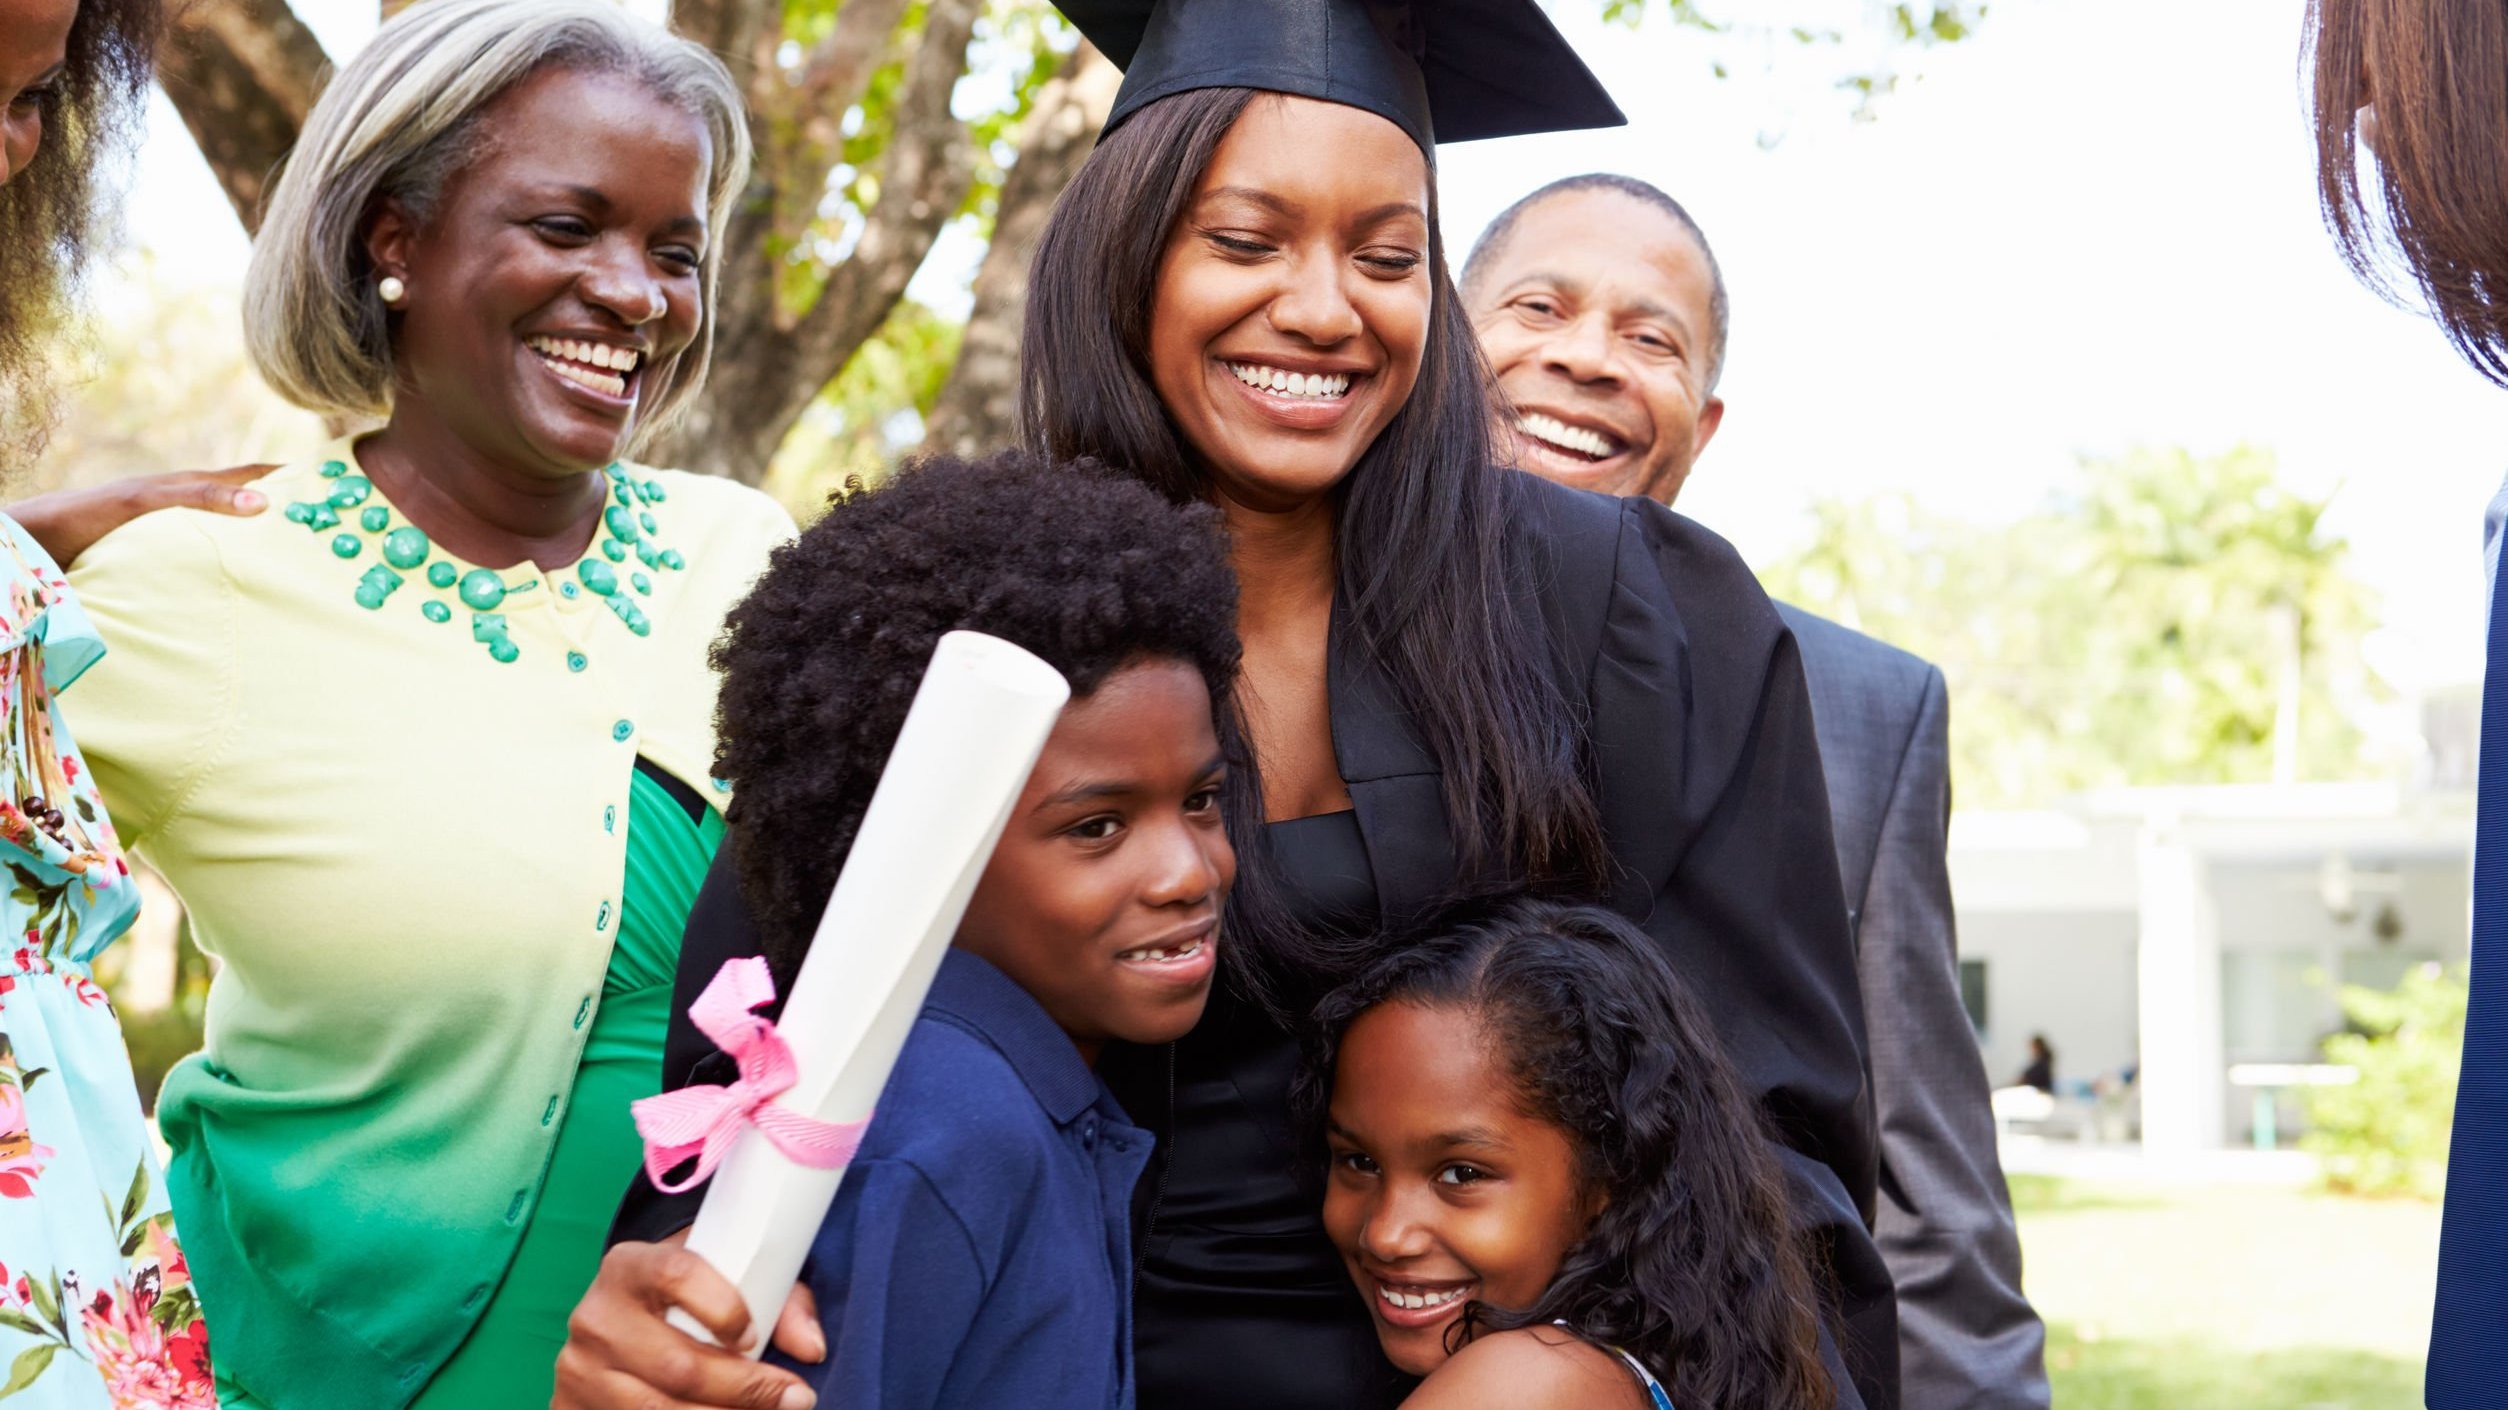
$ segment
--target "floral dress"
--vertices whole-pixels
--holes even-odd
[[[139,901],[114,833],[54,698],[103,653],[104,647],[49,557],[11,519],[0,518],[0,868],[0,1200],[0,1410],[215,1410],[207,1340],[115,1012],[89,970],[91,962],[134,919]]]

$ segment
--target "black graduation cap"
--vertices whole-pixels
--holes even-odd
[[[1106,129],[1154,100],[1191,89],[1246,86],[1356,106],[1397,123],[1425,149],[1436,143],[1623,124],[1626,117],[1533,0],[1056,0],[1059,9],[1126,74]]]

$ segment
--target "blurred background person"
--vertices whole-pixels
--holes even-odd
[[[2028,1061],[2016,1084],[2051,1095],[2055,1092],[2055,1056],[2045,1034],[2033,1034],[2028,1041]]]
[[[249,273],[245,335],[262,377],[306,408],[383,425],[254,482],[274,508],[243,519],[182,510],[144,517],[102,538],[75,570],[116,653],[95,681],[98,783],[132,820],[130,839],[180,893],[199,943],[223,962],[208,995],[206,1047],[172,1072],[159,1104],[175,1207],[203,1231],[188,1250],[210,1314],[235,1332],[218,1371],[227,1406],[545,1405],[568,1310],[593,1276],[609,1214],[640,1154],[627,1103],[656,1089],[670,981],[686,908],[721,833],[722,790],[710,782],[714,683],[705,648],[791,520],[766,498],[723,479],[641,469],[624,458],[686,405],[708,370],[719,231],[748,162],[740,97],[711,53],[604,3],[437,0],[398,15],[326,88],[270,197]]]
[[[1950,807],[1948,705],[1942,673],[1908,653],[1783,603],[1778,607],[1802,651],[1857,954],[1881,1134],[1881,1200],[1875,1234],[1898,1294],[1901,1389],[1910,1410],[2047,1406],[2042,1327],[2021,1290],[2019,1244],[1999,1158],[1983,1065],[1961,1004],[1946,848]],[[1562,484],[1671,504],[1726,413],[1717,391],[1728,339],[1730,303],[1721,270],[1703,233],[1682,206],[1654,186],[1627,176],[1596,174],[1560,179],[1523,197],[1492,220],[1472,249],[1461,278],[1465,302],[1505,401],[1506,444],[1521,467]]]

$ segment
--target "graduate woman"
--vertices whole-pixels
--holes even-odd
[[[1866,1405],[1896,1404],[1892,1301],[1864,1222],[1876,1179],[1853,958],[1805,689],[1793,642],[1729,546],[1661,507],[1565,492],[1493,464],[1485,379],[1438,242],[1432,142],[1616,122],[1618,112],[1530,0],[1404,6],[1341,0],[1137,0],[1063,8],[1128,74],[1105,136],[1060,202],[1037,255],[1023,348],[1025,435],[1050,454],[1092,456],[1223,511],[1240,580],[1244,711],[1262,776],[1231,799],[1244,864],[1229,926],[1245,965],[1196,1031],[1177,1045],[1107,1059],[1123,1103],[1162,1143],[1141,1202],[1135,1352],[1144,1407],[1389,1405],[1402,1391],[1324,1234],[1289,1116],[1294,1017],[1365,954],[1368,934],[1415,920],[1449,894],[1527,888],[1600,897],[1649,931],[1718,1019],[1747,1091],[1774,1119],[1795,1209],[1829,1247],[1851,1382]],[[697,1375],[705,1360],[646,1327],[659,1285],[704,1280],[642,1244],[618,1251],[576,1328],[643,1372]],[[684,998],[733,951],[756,948],[727,869],[719,866],[692,918],[680,976]],[[697,1202],[634,1192],[619,1234],[658,1240],[687,1224]],[[665,1082],[686,1083],[706,1044],[675,1028]]]

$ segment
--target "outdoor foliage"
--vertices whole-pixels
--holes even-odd
[[[2391,991],[2345,985],[2339,997],[2352,1031],[2328,1038],[2323,1045],[2325,1062],[2355,1067],[2361,1076],[2355,1085],[2305,1088],[2310,1130],[2302,1145],[2322,1158],[2327,1186],[2347,1194],[2441,1197],[2466,1021],[2468,984],[2464,968],[2418,967]]]
[[[2088,787],[2344,779],[2376,773],[2357,719],[2383,691],[2360,658],[2359,644],[2374,621],[2374,599],[2346,570],[2344,542],[2320,528],[2326,504],[2280,487],[2271,452],[2244,448],[2213,458],[2156,450],[2085,465],[2075,488],[2014,524],[1984,526],[1935,512],[1904,496],[1817,506],[1813,542],[1763,575],[1770,593],[1922,655],[1941,666],[1951,689],[1954,775],[1964,805],[2036,805]]]

